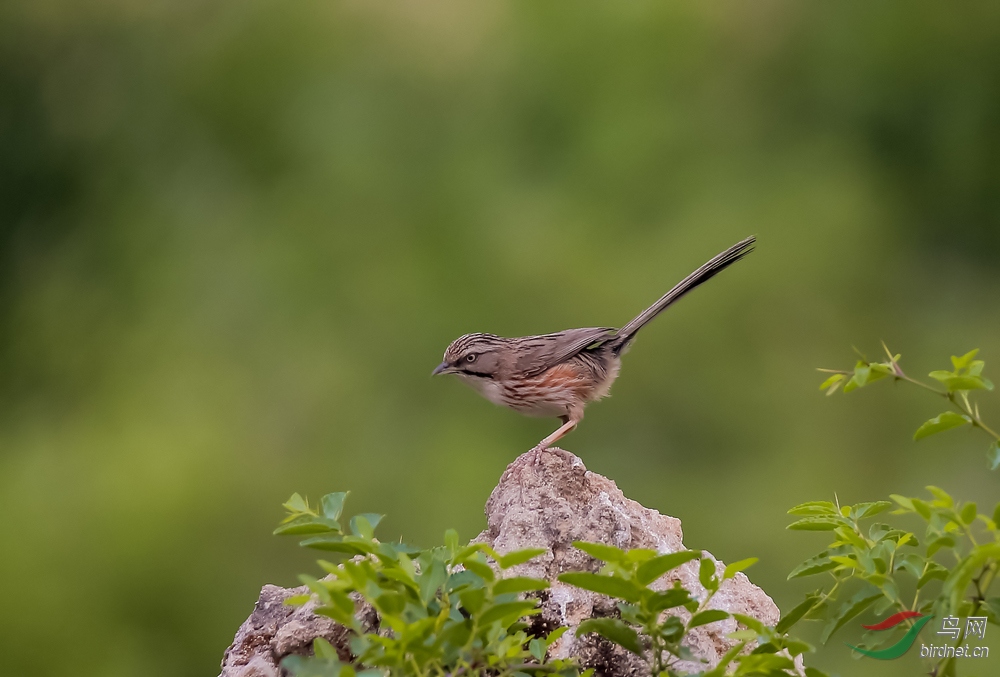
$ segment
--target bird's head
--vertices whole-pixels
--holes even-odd
[[[445,351],[443,361],[433,370],[432,375],[452,373],[474,378],[494,378],[501,366],[501,352],[505,345],[506,340],[493,334],[474,333],[463,335],[451,343]]]

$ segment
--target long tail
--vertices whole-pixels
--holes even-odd
[[[642,327],[686,293],[714,276],[725,268],[734,263],[753,251],[756,240],[756,236],[750,236],[714,257],[689,275],[652,305],[619,330],[612,342],[615,352],[621,352]]]

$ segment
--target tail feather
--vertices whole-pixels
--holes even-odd
[[[621,352],[642,327],[686,293],[711,278],[730,265],[741,259],[752,251],[756,242],[756,236],[750,236],[714,257],[689,275],[652,305],[619,330],[612,342],[616,352]]]

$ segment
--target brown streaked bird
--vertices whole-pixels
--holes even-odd
[[[544,335],[509,338],[483,333],[466,334],[453,341],[445,352],[443,362],[433,370],[433,375],[455,373],[491,402],[533,417],[558,417],[563,424],[534,448],[542,451],[568,433],[582,420],[586,404],[606,397],[620,370],[620,358],[640,329],[679,298],[752,251],[756,240],[751,236],[732,246],[697,269],[621,329],[603,327],[572,329]]]

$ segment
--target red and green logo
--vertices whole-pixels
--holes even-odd
[[[872,631],[883,631],[892,629],[911,618],[917,619],[901,639],[887,648],[876,650],[866,649],[847,644],[851,649],[863,655],[880,660],[890,660],[898,658],[903,655],[910,649],[924,625],[932,619],[933,615],[926,615],[913,611],[901,611],[874,625],[862,625],[866,629]]]

